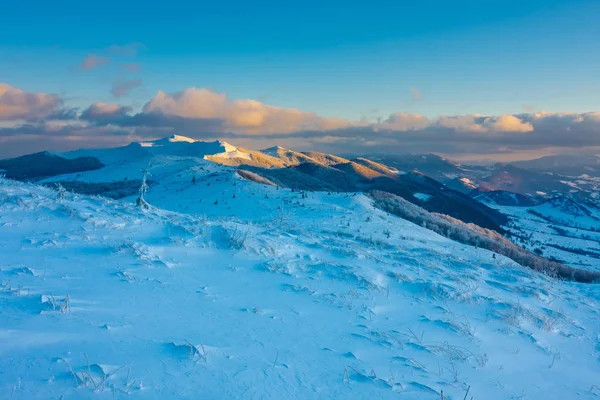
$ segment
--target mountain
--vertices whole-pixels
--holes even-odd
[[[413,170],[417,170],[422,173],[436,180],[452,179],[463,174],[463,170],[460,164],[454,162],[434,154],[402,154],[388,155],[376,154],[374,155],[365,155],[363,157],[403,172],[409,172]]]
[[[501,212],[509,217],[509,222],[503,226],[507,229],[508,236],[515,243],[547,258],[579,268],[596,271],[600,270],[600,208],[590,203],[582,203],[566,196],[558,196],[544,201],[540,204],[513,206],[500,204],[487,196],[492,192],[487,192],[476,198]]]
[[[478,180],[479,190],[500,190],[513,192],[531,196],[535,196],[538,192],[543,193],[567,193],[573,188],[556,176],[538,172],[530,171],[507,164],[496,164],[490,171],[489,175]]]
[[[385,175],[389,177],[396,178],[399,173],[397,169],[385,165],[368,159],[359,157],[351,160],[353,162],[364,166],[380,174]]]
[[[248,169],[302,176],[307,180],[357,180],[338,168],[313,162],[282,168],[232,167],[209,161],[208,149],[216,154],[236,152],[222,144],[169,142],[149,146],[133,145],[117,149],[85,150],[103,163],[104,168],[52,177],[43,182],[115,183],[142,179],[141,167],[148,173],[145,207],[135,205],[140,192],[115,200],[0,178],[0,247],[3,255],[0,267],[0,353],[0,389],[9,399],[215,398],[314,399],[321,398],[440,399],[574,398],[585,396],[597,382],[598,294],[596,286],[559,280],[524,267],[505,256],[448,239],[421,225],[436,223],[441,233],[497,235],[424,210],[421,206],[393,197],[406,212],[428,219],[416,224],[376,207],[373,199],[359,192],[299,191],[243,179],[237,171]],[[408,187],[406,196],[418,188],[413,201],[426,205],[438,196],[463,198],[421,173],[406,173],[395,180],[385,175],[368,180]],[[526,207],[510,207],[524,214],[521,226],[551,231],[553,225],[525,211]],[[553,235],[551,243],[567,248],[583,239]],[[594,258],[590,243],[587,256],[570,253],[572,263]],[[541,205],[534,208],[560,215],[562,210]],[[593,221],[582,215],[568,220]],[[585,231],[568,228],[573,236]]]
[[[41,152],[15,158],[0,160],[0,173],[5,175],[8,178],[20,180],[36,180],[55,175],[72,173],[88,171],[102,168],[104,166],[97,158],[91,157],[80,157],[69,159],[47,152]]]
[[[589,209],[583,205],[578,203],[567,197],[560,196],[551,199],[543,204],[560,210],[563,213],[573,216],[586,216],[590,217],[593,216],[593,212]]]
[[[177,135],[162,139],[136,143],[113,149],[89,149],[61,154],[61,157],[73,160],[82,157],[92,157],[107,166],[98,172],[81,176],[67,175],[49,182],[59,182],[68,189],[89,194],[107,193],[109,197],[131,194],[140,178],[140,170],[148,165],[170,163],[173,157],[186,158],[185,165],[195,163],[198,158],[222,165],[236,167],[256,175],[245,174],[259,181],[262,176],[264,182],[301,190],[355,192],[374,190],[386,191],[402,196],[429,211],[443,213],[467,222],[471,222],[502,233],[505,219],[501,214],[464,194],[457,192],[422,174],[401,172],[395,167],[361,157],[352,161],[333,155],[315,152],[300,152],[276,146],[262,151],[242,149],[223,141],[205,142]],[[458,166],[433,155],[431,159],[444,165]],[[190,181],[196,172],[188,172]],[[421,161],[420,166],[427,165],[426,161]],[[157,180],[157,176],[151,176],[150,180]]]
[[[551,173],[566,176],[573,176],[588,175],[600,177],[600,157],[591,155],[556,155],[552,156],[548,156],[533,160],[516,162],[510,163],[514,166],[525,169]]]
[[[332,167],[344,172],[354,177],[360,181],[366,182],[375,178],[384,176],[383,174],[364,165],[352,161],[344,163],[331,165]]]
[[[600,158],[595,156],[552,156],[530,161],[507,163],[498,163],[491,165],[469,165],[455,162],[434,154],[397,154],[391,155],[373,154],[361,156],[372,162],[376,162],[396,170],[396,174],[416,170],[444,184],[449,188],[465,194],[478,194],[484,191],[496,191],[509,192],[533,198],[540,197],[547,199],[560,195],[568,195],[582,202],[597,203],[600,199],[600,176],[598,172]]]
[[[529,206],[533,206],[537,204],[535,200],[530,197],[516,193],[499,190],[495,190],[491,191],[475,191],[472,195],[476,200],[486,204],[491,204],[505,206],[517,206],[522,207]]]

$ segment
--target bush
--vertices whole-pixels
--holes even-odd
[[[44,186],[55,188],[57,184],[62,186],[66,191],[87,195],[98,195],[114,199],[118,199],[136,194],[141,184],[141,180],[126,180],[128,181],[104,182],[94,182],[72,181],[60,181],[48,183],[45,183]]]

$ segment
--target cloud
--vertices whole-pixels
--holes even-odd
[[[0,121],[4,121],[41,118],[46,117],[52,113],[57,112],[64,102],[58,96],[41,93],[30,93],[0,82]]]
[[[434,152],[452,156],[476,155],[480,158],[497,157],[514,157],[518,154],[541,154],[545,152],[578,151],[600,149],[600,112],[554,113],[544,112],[498,115],[453,115],[433,117],[404,112],[393,113],[375,123],[368,119],[353,121],[327,117],[292,108],[284,108],[249,99],[230,99],[226,94],[203,88],[190,88],[174,93],[158,91],[137,113],[130,107],[117,104],[95,103],[82,111],[64,108],[60,98],[42,93],[26,93],[3,83],[0,87],[0,120],[13,121],[13,127],[6,122],[0,125],[0,136],[4,142],[15,137],[47,137],[54,147],[61,139],[70,144],[70,140],[81,141],[88,137],[96,143],[120,143],[131,138],[157,138],[176,133],[199,139],[223,139],[253,147],[264,147],[275,144],[306,150],[312,149],[334,153],[397,152]],[[137,80],[115,83],[115,95],[121,95],[137,85]],[[32,151],[30,147],[24,146],[23,153]]]
[[[99,102],[93,104],[83,111],[80,116],[80,119],[86,121],[105,124],[115,121],[120,121],[128,116],[128,114],[131,110],[131,107],[123,106],[116,104],[110,104]]]
[[[415,101],[420,101],[423,99],[423,95],[421,91],[419,89],[415,88],[411,88],[410,90],[412,98]]]
[[[399,131],[421,129],[427,126],[431,123],[427,117],[418,114],[414,114],[402,112],[397,113],[393,113],[386,119],[383,122],[376,124],[377,127],[390,130],[395,130]]]
[[[104,57],[93,54],[88,54],[84,59],[80,65],[80,69],[84,71],[88,71],[93,69],[107,64],[110,62],[109,58]]]
[[[111,94],[115,97],[120,97],[128,94],[134,89],[142,85],[142,81],[138,79],[131,80],[125,80],[127,81],[116,80],[113,84],[111,91]]]
[[[527,104],[523,105],[523,107],[525,111],[531,112],[535,110],[536,108],[535,106]]]
[[[366,120],[355,122],[320,116],[314,113],[268,105],[254,100],[230,100],[226,94],[206,89],[191,88],[171,94],[160,91],[136,115],[112,105],[111,117],[87,118],[94,124],[110,124],[125,129],[131,129],[137,136],[150,137],[178,133],[200,139],[216,137],[236,141],[263,143],[303,143],[302,147],[325,150],[335,153],[374,151],[379,152],[437,152],[447,154],[506,154],[543,148],[556,147],[567,149],[600,146],[600,113],[537,113],[490,116],[475,114],[432,117],[403,112],[394,113],[376,123]],[[82,117],[91,113],[83,112]]]
[[[128,57],[136,57],[139,51],[145,48],[144,44],[138,42],[135,42],[122,45],[113,45],[106,49],[110,54]]]
[[[333,118],[326,118],[310,112],[304,112],[296,109],[271,106],[255,100],[229,100],[225,93],[219,93],[206,89],[190,88],[176,93],[170,94],[160,91],[144,106],[144,113],[153,113],[192,119],[221,119],[225,127],[232,132],[249,134],[258,133],[266,134],[271,133],[293,132],[299,130],[328,130],[350,125],[349,121]]]
[[[141,68],[141,64],[139,63],[125,63],[127,64],[122,64],[122,69],[128,72],[136,73],[140,72]]]
[[[517,117],[512,115],[503,115],[498,117],[492,118],[487,118],[483,121],[482,126],[486,127],[489,131],[496,132],[528,132],[533,131],[533,126],[531,123],[523,121]]]

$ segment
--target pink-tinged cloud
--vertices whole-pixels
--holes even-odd
[[[124,81],[118,80],[114,82],[111,90],[111,94],[115,97],[119,97],[124,96],[130,93],[134,89],[142,85],[142,81],[138,79],[134,79],[132,80],[128,80]]]
[[[50,95],[45,93],[30,93],[0,82],[0,120],[5,121],[27,119],[42,118],[57,110],[63,103],[62,99],[54,95]]]
[[[118,104],[110,104],[99,102],[93,104],[83,111],[80,116],[80,119],[86,121],[101,121],[99,120],[107,121],[112,120],[118,118],[126,117],[131,110],[131,108],[126,106],[122,106]]]
[[[405,130],[413,130],[425,128],[431,124],[430,120],[426,117],[418,114],[414,114],[403,112],[398,112],[390,115],[387,119],[380,123],[376,125],[377,127],[390,130],[404,131]]]
[[[140,72],[141,68],[141,64],[139,63],[125,63],[127,64],[122,64],[122,69],[128,72],[135,73],[136,73]]]
[[[174,93],[157,92],[137,114],[129,107],[116,104],[95,103],[80,113],[62,107],[62,101],[58,97],[41,93],[26,93],[3,83],[0,87],[0,120],[16,122],[0,124],[0,137],[47,137],[55,143],[69,141],[71,137],[94,136],[95,141],[105,137],[108,143],[114,135],[122,138],[130,136],[156,138],[174,134],[180,134],[198,139],[224,139],[237,143],[248,143],[247,147],[266,147],[275,144],[296,148],[320,150],[335,153],[362,153],[367,148],[372,152],[436,152],[446,154],[476,154],[479,160],[487,155],[504,156],[519,154],[531,154],[551,148],[558,153],[562,149],[600,149],[600,112],[558,113],[541,112],[506,115],[462,115],[431,117],[403,112],[394,113],[373,123],[368,120],[356,122],[335,118],[329,118],[301,110],[270,105],[251,99],[232,100],[225,94],[206,89],[190,88]],[[121,95],[141,83],[134,80],[118,82],[113,89],[116,95]]]
[[[415,88],[411,88],[410,90],[412,98],[415,101],[420,101],[423,99],[423,95],[421,91],[419,89]]]
[[[88,71],[93,69],[107,64],[110,62],[109,58],[104,57],[93,54],[88,54],[84,59],[80,65],[80,69],[84,71]]]
[[[481,133],[514,132],[529,132],[534,130],[533,125],[529,122],[523,121],[517,116],[511,115],[489,116],[483,116],[476,114],[471,115],[455,116],[441,116],[431,124],[440,127],[452,129],[459,132]]]
[[[515,116],[511,115],[502,115],[500,116],[491,118],[487,118],[483,121],[482,126],[486,127],[489,131],[496,132],[530,132],[534,129],[531,123],[522,121],[521,119]]]
[[[349,122],[341,119],[322,117],[314,113],[301,111],[296,109],[271,106],[255,100],[229,100],[225,93],[219,93],[206,89],[190,88],[176,93],[170,94],[160,91],[144,106],[144,113],[160,113],[166,115],[196,119],[222,119],[226,128],[234,132],[251,134],[258,133],[282,133],[303,130],[327,130],[350,126]]]

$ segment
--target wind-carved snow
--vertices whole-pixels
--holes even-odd
[[[598,378],[600,291],[597,286],[556,281],[485,250],[461,245],[372,207],[369,199],[361,195],[293,192],[240,179],[233,170],[198,158],[161,155],[152,158],[150,189],[144,198],[152,205],[147,211],[134,206],[135,196],[119,201],[88,197],[5,180],[0,180],[0,302],[0,392],[13,399],[216,398],[318,399],[323,398],[441,399],[478,399],[597,398]],[[146,158],[104,168],[105,175],[138,173]],[[96,170],[88,172],[84,179],[100,179]]]

